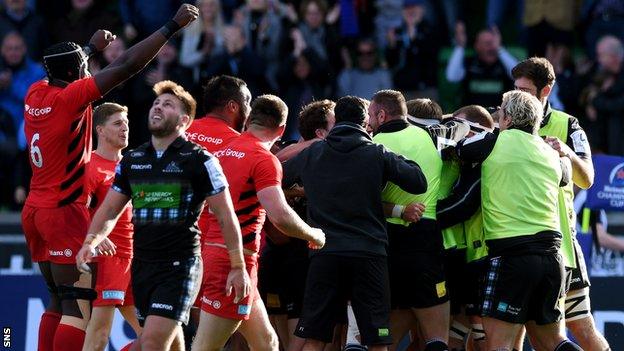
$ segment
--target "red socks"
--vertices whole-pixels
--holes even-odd
[[[121,349],[120,351],[129,351],[134,342],[134,340],[132,341]]]
[[[38,351],[52,351],[53,347],[54,337],[61,318],[61,314],[53,312],[45,312],[41,317],[39,328],[38,341]]]
[[[69,325],[63,324],[59,324],[54,339],[54,351],[81,351],[82,349],[85,337],[85,331]]]

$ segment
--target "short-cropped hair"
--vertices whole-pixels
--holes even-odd
[[[285,124],[288,116],[288,108],[284,101],[275,95],[266,94],[257,97],[253,102],[251,106],[251,111],[249,117],[249,124],[267,128],[273,130]]]
[[[394,90],[386,89],[388,90],[381,90],[374,94],[372,101],[385,111],[389,116],[394,118],[408,115],[407,108],[405,99],[402,93],[398,91]]]
[[[103,125],[107,122],[110,116],[117,113],[128,113],[128,107],[115,103],[110,102],[106,102],[96,107],[93,111],[93,130],[95,130],[95,127]]]
[[[170,94],[175,96],[181,101],[184,112],[190,117],[191,122],[195,118],[196,110],[196,102],[192,95],[181,86],[174,82],[169,80],[165,80],[154,84],[153,90],[156,94],[158,96],[165,94]]]
[[[434,119],[442,121],[443,112],[441,107],[434,101],[430,99],[426,98],[421,98],[417,99],[414,99],[407,101],[407,113],[411,116],[417,118],[430,119]]]
[[[345,96],[338,99],[334,110],[335,112],[336,123],[343,122],[351,122],[364,127],[364,123],[368,115],[368,108],[369,102],[362,98],[355,96]]]

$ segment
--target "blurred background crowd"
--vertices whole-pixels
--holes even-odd
[[[624,46],[624,0],[226,0],[1,0],[0,21],[0,210],[17,210],[25,197],[29,174],[23,128],[23,100],[29,86],[46,75],[41,63],[43,50],[52,43],[71,40],[83,46],[97,29],[110,29],[118,39],[90,62],[91,72],[97,71],[111,62],[128,46],[156,30],[169,19],[182,2],[194,3],[200,8],[200,18],[164,47],[147,69],[104,97],[101,101],[114,101],[129,107],[131,148],[148,140],[147,113],[153,99],[151,85],[163,79],[174,80],[199,97],[203,83],[214,75],[227,74],[245,79],[253,95],[275,93],[288,104],[290,113],[284,139],[299,139],[296,116],[301,107],[313,100],[351,95],[370,98],[376,90],[391,88],[401,90],[407,98],[428,97],[438,102],[446,114],[468,103],[492,108],[500,104],[502,93],[513,88],[510,72],[517,61],[529,56],[546,56],[554,66],[557,76],[555,89],[549,98],[552,106],[578,117],[595,151],[624,156]]]

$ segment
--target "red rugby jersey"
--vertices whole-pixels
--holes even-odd
[[[190,127],[185,132],[187,139],[200,145],[213,154],[238,137],[240,133],[232,128],[224,121],[218,118],[208,115],[203,118],[194,120]],[[200,238],[202,242],[205,240],[205,235],[202,235],[208,231],[209,215],[207,207],[201,214],[198,223],[199,228],[202,233]]]
[[[33,173],[28,197],[26,201],[27,205],[40,208],[53,208],[76,202],[86,204],[87,196],[85,177],[86,165],[90,160],[92,144],[92,110],[90,103],[102,97],[93,77],[88,77],[73,82],[63,88],[50,85],[45,79],[32,84],[26,95],[24,116],[25,122],[24,131],[28,145],[30,162]]]
[[[246,132],[221,150],[214,153],[218,158],[229,184],[229,190],[240,225],[242,233],[243,247],[258,253],[261,239],[260,233],[265,220],[266,214],[257,197],[257,192],[271,186],[281,186],[282,170],[280,162],[270,151],[265,149],[261,141],[248,132]],[[205,242],[224,244],[224,242],[219,224],[215,216],[209,215],[209,228],[206,234]]]
[[[94,152],[92,152],[91,160],[87,167],[87,191],[91,198],[89,206],[89,210],[92,217],[104,200],[115,178],[115,168],[118,162],[106,159]],[[124,209],[113,230],[108,237],[117,247],[117,251],[116,256],[127,258],[132,258],[132,245],[133,235],[132,212],[132,207],[130,201]]]

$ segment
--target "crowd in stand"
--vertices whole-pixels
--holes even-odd
[[[524,56],[546,56],[554,66],[558,78],[550,101],[553,106],[578,117],[596,152],[624,155],[622,116],[624,112],[624,0],[480,1],[432,0],[198,0],[194,3],[200,8],[200,18],[164,48],[146,70],[105,96],[103,101],[114,101],[129,107],[131,128],[130,147],[137,146],[148,139],[146,116],[153,97],[152,84],[165,79],[173,79],[197,96],[209,78],[222,74],[234,75],[246,80],[253,96],[272,92],[285,100],[290,110],[284,139],[299,139],[296,117],[302,106],[314,100],[354,95],[369,99],[377,90],[393,88],[402,91],[407,98],[426,97],[439,101],[446,113],[461,105],[499,106],[501,93],[513,88],[510,69]],[[73,41],[83,46],[96,29],[105,28],[117,34],[117,40],[101,55],[90,62],[92,73],[110,63],[128,46],[156,30],[183,1],[165,0],[3,0],[0,21],[0,209],[17,209],[24,200],[28,184],[27,143],[23,136],[23,100],[29,85],[46,75],[41,62],[43,49],[56,42]]]

